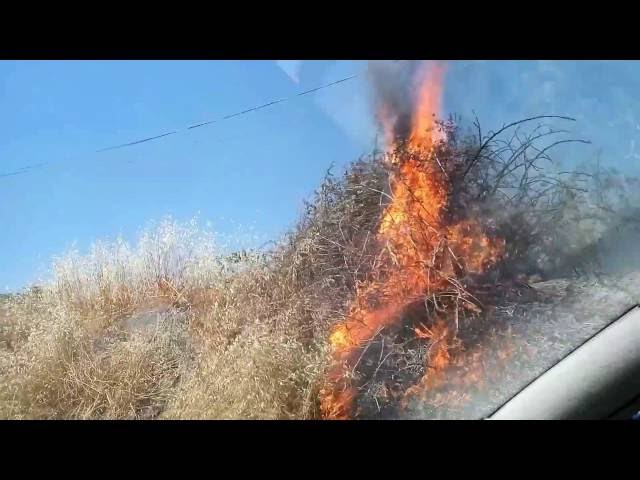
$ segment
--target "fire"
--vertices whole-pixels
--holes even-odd
[[[387,268],[368,282],[359,286],[346,320],[335,327],[329,338],[334,363],[326,379],[327,386],[321,393],[321,409],[325,418],[349,418],[356,393],[349,380],[363,346],[383,328],[397,323],[408,306],[427,297],[452,291],[458,283],[456,271],[480,273],[500,257],[503,244],[484,235],[479,225],[469,220],[450,225],[446,218],[450,183],[446,172],[435,154],[435,145],[445,139],[437,129],[436,116],[440,114],[444,69],[438,64],[421,69],[416,78],[416,92],[407,144],[400,155],[396,154],[398,113],[385,104],[377,112],[382,126],[391,164],[395,168],[391,177],[391,202],[383,213],[377,237],[387,261]],[[457,330],[445,313],[440,313],[431,327],[424,326],[415,331],[416,337],[430,342],[426,372],[419,388],[432,388],[451,362],[451,349]],[[460,306],[468,305],[469,301],[461,301]]]
[[[433,64],[430,68],[425,65],[422,69],[417,78],[417,102],[412,121],[412,129],[410,135],[410,143],[415,147],[422,147],[426,148],[430,147],[433,142],[438,139],[438,133],[435,129],[435,116],[439,114],[441,110],[442,89],[444,72],[444,67],[439,64]]]

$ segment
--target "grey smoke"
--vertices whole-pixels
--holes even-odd
[[[373,108],[375,113],[384,105],[391,108],[398,116],[394,132],[401,137],[408,135],[411,123],[411,115],[414,103],[414,84],[416,73],[424,66],[424,62],[414,61],[370,61],[368,65],[367,73],[370,84]]]

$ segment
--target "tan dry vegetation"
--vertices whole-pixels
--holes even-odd
[[[329,325],[342,314],[355,276],[347,276],[344,263],[358,260],[340,253],[375,224],[379,207],[379,193],[356,186],[376,182],[374,162],[357,163],[343,179],[328,176],[313,202],[309,203],[296,229],[267,253],[242,251],[226,255],[217,247],[212,235],[193,222],[182,225],[167,218],[147,230],[133,247],[121,240],[96,243],[86,256],[73,251],[54,261],[52,280],[47,284],[2,300],[0,323],[0,417],[5,418],[314,418],[318,416],[317,396],[326,357],[326,339]],[[362,248],[357,254],[362,264],[365,252]]]

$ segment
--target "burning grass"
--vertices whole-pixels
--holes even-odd
[[[356,161],[341,177],[329,172],[293,230],[269,251],[246,251],[224,254],[209,235],[194,223],[181,225],[165,220],[143,234],[135,247],[121,241],[97,244],[87,256],[73,252],[55,261],[51,283],[0,300],[0,416],[7,418],[317,418],[477,417],[536,369],[526,362],[537,355],[533,348],[560,352],[576,340],[640,297],[633,288],[619,298],[613,294],[617,282],[599,275],[602,246],[614,231],[634,229],[638,217],[631,194],[637,190],[635,181],[601,169],[564,173],[556,170],[549,154],[562,132],[541,122],[548,120],[571,122],[565,118],[538,117],[483,136],[480,130],[465,133],[452,121],[422,123],[430,137],[393,137],[393,148]],[[592,314],[586,323],[578,317],[583,298],[598,293],[620,301]],[[571,338],[562,336],[556,321],[571,316]]]

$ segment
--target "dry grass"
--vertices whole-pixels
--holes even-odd
[[[300,277],[300,265],[309,265],[308,254],[316,249],[315,243],[297,238],[284,241],[269,253],[241,252],[226,254],[216,247],[213,237],[194,223],[182,225],[166,219],[145,232],[134,247],[121,241],[97,243],[86,256],[73,251],[55,261],[50,283],[2,300],[0,323],[0,418],[314,418],[318,414],[316,398],[324,364],[326,332],[334,313],[320,294],[337,301],[330,285],[310,296],[312,279]],[[139,319],[150,313],[158,319],[149,323]],[[314,273],[321,276],[320,265]]]
[[[161,409],[178,377],[181,365],[186,360],[187,348],[185,325],[173,320],[165,322],[156,331],[142,332],[128,332],[115,328],[96,331],[94,323],[59,305],[53,305],[44,300],[32,303],[31,293],[22,298],[10,301],[3,326],[3,348],[0,352],[2,378],[0,386],[0,417],[6,418],[143,418],[155,410]]]

